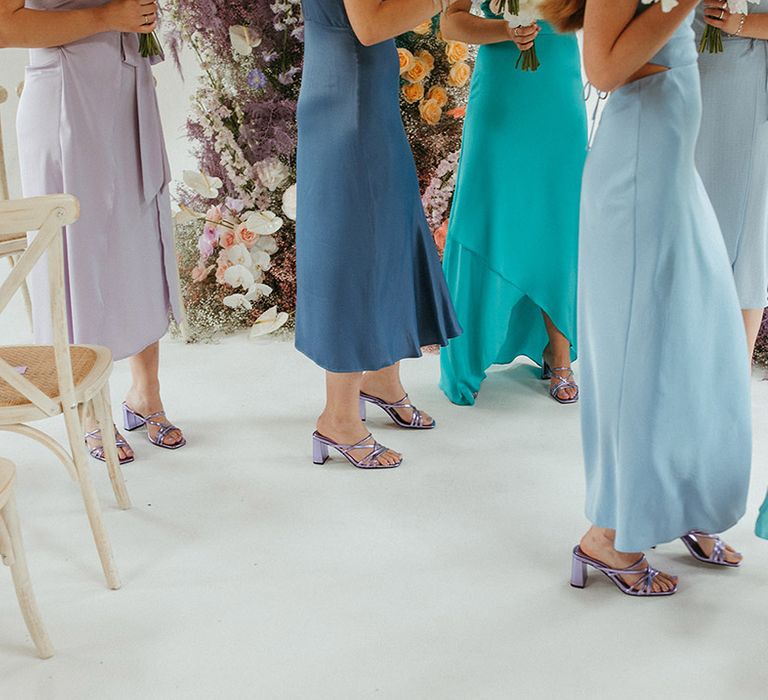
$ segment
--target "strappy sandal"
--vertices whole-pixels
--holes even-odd
[[[406,394],[400,401],[393,403],[388,403],[379,398],[361,392],[359,402],[360,416],[362,421],[366,421],[367,405],[369,403],[378,407],[385,411],[392,420],[398,427],[406,429],[429,430],[436,427],[436,420],[426,425],[422,412],[410,403],[409,396]],[[412,410],[412,416],[410,422],[404,421],[398,412],[398,409]]]
[[[165,411],[156,412],[147,416],[143,416],[134,411],[125,403],[122,404],[125,430],[131,432],[140,428],[152,426],[160,428],[154,438],[148,429],[147,436],[149,441],[154,445],[164,449],[175,450],[181,448],[187,444],[182,432],[178,427],[165,421],[157,421],[156,418],[165,417]],[[178,431],[182,436],[181,440],[175,444],[169,445],[164,442],[167,435],[174,431]]]
[[[313,460],[315,464],[322,465],[329,459],[329,449],[332,448],[336,450],[354,466],[360,469],[387,469],[399,467],[403,461],[402,457],[394,464],[380,464],[378,458],[389,450],[375,441],[372,435],[370,434],[354,445],[342,445],[330,439],[315,431],[313,435]],[[350,454],[353,450],[369,450],[368,454],[360,460],[356,459]]]
[[[624,594],[635,597],[663,597],[675,594],[678,589],[677,582],[669,591],[653,591],[653,584],[661,572],[651,567],[644,555],[632,566],[625,569],[613,569],[604,563],[590,557],[577,545],[573,551],[571,586],[581,589],[585,588],[588,576],[588,567],[591,567],[607,576]],[[633,584],[629,584],[624,580],[624,576],[640,576]]]
[[[103,443],[102,434],[100,428],[85,434],[85,441],[87,446],[89,440],[99,440],[103,444],[93,448],[89,448],[89,453],[92,458],[102,462],[106,462],[105,449]],[[125,448],[132,449],[125,439],[121,436],[115,427],[115,443],[117,448]],[[119,459],[120,465],[125,465],[135,461],[135,456],[131,456]]]
[[[680,538],[688,549],[691,555],[700,562],[713,565],[734,568],[740,567],[742,562],[730,562],[725,559],[728,552],[726,544],[719,536],[694,530]],[[714,540],[714,546],[711,554],[707,556],[700,543],[698,538],[703,538]]]
[[[573,404],[579,401],[579,388],[574,379],[575,375],[572,369],[568,367],[562,367],[552,368],[546,360],[542,358],[542,380],[551,380],[553,377],[559,380],[557,384],[550,387],[550,394],[554,400],[563,405]],[[567,399],[560,398],[559,393],[565,389],[575,389],[576,392],[573,398]]]

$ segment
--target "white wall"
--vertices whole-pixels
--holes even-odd
[[[185,125],[190,96],[194,89],[199,72],[197,64],[190,53],[183,55],[184,82],[183,83],[172,61],[168,60],[154,69],[158,84],[158,94],[161,112],[163,118],[169,157],[175,179],[179,178],[183,169],[194,168],[196,164],[189,154],[189,148],[185,138]],[[0,106],[0,122],[2,126],[12,196],[20,196],[15,128],[15,117],[18,101],[16,94],[16,86],[24,79],[24,67],[26,63],[26,51],[13,49],[0,50],[0,85],[7,89],[10,96],[8,101]]]

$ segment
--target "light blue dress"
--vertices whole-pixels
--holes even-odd
[[[542,309],[572,344],[572,359],[576,358],[576,305],[579,205],[581,180],[586,152],[587,130],[579,51],[576,36],[557,34],[547,23],[541,23],[542,30],[535,43],[542,64],[537,72],[514,70],[520,52],[512,41],[480,47],[470,90],[456,190],[451,214],[443,264],[449,286],[464,333],[441,352],[441,388],[453,403],[472,405],[491,364],[509,364],[522,354],[539,363],[548,340]],[[486,5],[486,16],[494,17]]]
[[[717,533],[732,527],[745,513],[751,458],[751,412],[745,336],[731,269],[717,219],[695,167],[695,150],[701,111],[701,96],[691,15],[651,62],[671,68],[617,89],[608,101],[584,174],[580,247],[579,334],[581,351],[582,429],[587,481],[587,517],[598,527],[616,529],[616,549],[633,553],[676,538],[694,529]]]
[[[745,309],[758,309],[768,306],[768,41],[724,35],[725,51],[721,54],[702,53],[699,58],[703,98],[703,120],[697,151],[697,164],[706,188],[711,198],[720,223],[733,269],[741,307]],[[759,5],[749,4],[749,13],[768,13],[768,0],[761,0]],[[700,7],[697,11],[695,28],[699,38],[704,30],[703,11]]]
[[[407,357],[420,356],[423,345],[444,345],[460,332],[433,240],[422,206],[414,160],[404,131],[399,102],[399,61],[394,40],[367,47],[359,42],[352,29],[342,0],[302,0],[305,23],[305,58],[298,112],[297,288],[296,347],[327,371],[342,372],[377,370]]]

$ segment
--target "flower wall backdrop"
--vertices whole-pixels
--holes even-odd
[[[177,55],[182,44],[195,52],[204,70],[193,97],[187,131],[199,162],[199,172],[186,172],[178,190],[177,236],[181,279],[188,319],[184,331],[187,340],[202,340],[250,327],[255,335],[274,330],[292,319],[295,306],[295,159],[297,132],[295,124],[303,55],[303,25],[299,0],[234,0],[225,4],[209,0],[168,0],[165,13],[166,25],[172,27],[166,38],[171,55]],[[398,40],[401,63],[402,102],[405,126],[414,151],[428,217],[439,242],[445,233],[447,216],[454,188],[463,113],[471,70],[471,57],[465,44],[441,41],[437,19],[424,23]]]

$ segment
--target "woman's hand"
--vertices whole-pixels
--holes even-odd
[[[740,14],[734,14],[730,12],[727,0],[705,0],[704,5],[704,21],[709,25],[720,29],[728,34],[735,34],[742,25],[742,20],[743,16]]]
[[[112,0],[98,9],[102,20],[108,31],[132,33],[144,33],[149,34],[157,28],[157,14],[158,8],[155,0]]]
[[[507,31],[510,40],[514,42],[522,52],[530,49],[534,46],[534,42],[540,31],[540,26],[536,23],[525,27],[514,27],[507,25]]]

